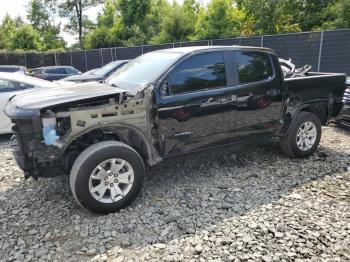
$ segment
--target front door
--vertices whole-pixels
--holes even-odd
[[[230,86],[231,78],[227,73],[227,62],[225,65],[224,52],[212,51],[193,55],[187,58],[176,66],[162,82],[157,90],[158,120],[158,127],[160,139],[162,141],[161,148],[162,155],[171,155],[185,153],[202,149],[218,145],[234,135],[235,110],[234,106],[235,98],[233,93],[234,88]]]

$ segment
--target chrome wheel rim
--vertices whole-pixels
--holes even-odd
[[[104,203],[114,203],[122,199],[129,192],[132,187],[134,180],[134,172],[132,167],[129,162],[122,159],[117,158],[113,158],[102,162],[94,169],[90,176],[89,181],[89,190],[91,195],[98,201]]]
[[[316,126],[313,122],[307,121],[300,126],[297,133],[296,140],[297,145],[300,150],[305,151],[311,149],[314,145],[316,141],[317,137],[317,130]]]

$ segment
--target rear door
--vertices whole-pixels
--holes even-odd
[[[227,74],[227,67],[232,68],[233,65],[225,63],[225,52],[217,51],[209,51],[192,55],[181,62],[171,71],[161,83],[156,92],[156,96],[158,108],[158,128],[161,141],[161,152],[165,155],[171,155],[185,153],[218,145],[227,142],[227,139],[233,137],[233,133],[235,118],[234,98],[233,94],[234,90],[232,80],[232,74]]]
[[[266,135],[275,132],[278,126],[282,110],[282,103],[284,90],[283,79],[280,70],[274,70],[279,67],[273,55],[260,51],[236,51],[232,52],[235,58],[236,70],[238,81],[235,91],[237,97],[236,108],[237,110],[235,126],[235,131],[236,139],[241,140],[244,138],[254,138],[259,139],[260,135]]]

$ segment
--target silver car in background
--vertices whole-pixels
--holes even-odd
[[[3,110],[9,99],[13,96],[20,93],[27,92],[37,89],[48,88],[60,86],[60,84],[56,82],[52,82],[21,74],[13,73],[0,73],[0,134],[4,134],[13,132],[11,131],[12,124],[9,118],[4,114]]]

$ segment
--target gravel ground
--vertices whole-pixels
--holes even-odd
[[[292,160],[280,153],[276,144],[242,149],[223,149],[162,164],[149,170],[141,196],[127,209],[105,216],[98,216],[83,210],[76,205],[70,192],[67,177],[33,180],[24,180],[21,171],[15,166],[6,137],[0,138],[0,261],[16,260],[23,261],[37,260],[78,261],[276,261],[350,261],[350,172],[346,171],[350,164],[350,133],[334,127],[326,127],[324,131],[320,148],[314,155],[306,159]]]

